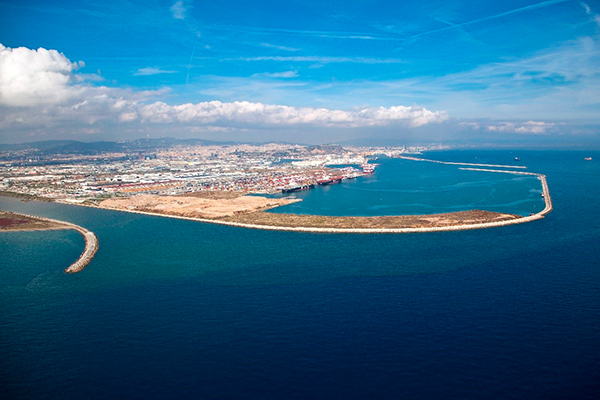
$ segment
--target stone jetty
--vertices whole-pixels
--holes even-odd
[[[96,235],[92,232],[80,226],[68,222],[42,217],[22,213],[12,212],[14,214],[28,218],[41,221],[49,222],[61,225],[66,229],[73,229],[79,232],[83,237],[85,241],[85,246],[84,250],[78,259],[65,270],[66,273],[76,273],[82,271],[92,260],[99,248],[99,243]]]
[[[79,259],[66,269],[65,270],[66,273],[75,273],[79,272],[85,268],[91,261],[95,255],[98,250],[99,246],[98,240],[94,233],[79,226],[73,224],[73,229],[77,230],[85,239],[85,247],[83,252],[80,256]]]

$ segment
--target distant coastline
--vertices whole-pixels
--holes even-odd
[[[527,169],[523,166],[519,166],[449,162],[402,156],[403,159],[436,163],[468,166],[460,169],[476,171],[536,176],[541,182],[545,208],[540,212],[526,216],[490,212],[478,210],[438,214],[410,216],[352,217],[342,217],[284,214],[273,214],[267,215],[261,212],[236,214],[232,216],[221,218],[204,218],[146,209],[140,210],[105,207],[115,211],[122,211],[157,216],[254,229],[320,233],[414,233],[451,231],[481,229],[505,226],[530,222],[541,219],[551,211],[553,207],[545,175],[531,172],[480,168],[473,167],[515,168]]]
[[[482,168],[475,167],[515,168],[525,169],[527,167],[517,166],[448,162],[411,157],[400,157],[409,160],[468,166],[464,170],[536,176],[541,182],[545,208],[540,212],[526,216],[477,210],[437,214],[406,216],[352,217],[343,217],[285,214],[269,214],[262,212],[265,208],[277,207],[278,205],[264,203],[252,211],[242,211],[230,210],[229,214],[216,217],[201,216],[201,212],[178,211],[176,207],[170,209],[164,205],[170,201],[180,204],[183,197],[169,196],[161,196],[161,200],[154,208],[143,205],[136,209],[135,205],[106,206],[57,201],[66,204],[163,217],[253,229],[318,233],[410,233],[436,232],[481,229],[505,226],[530,222],[544,218],[553,208],[548,186],[545,175],[531,172]],[[79,231],[86,239],[86,254],[89,231]],[[91,245],[97,247],[97,239],[89,238]],[[69,268],[69,272],[77,272],[73,269],[84,267]],[[215,206],[223,206],[216,201]],[[217,193],[214,198],[220,198]],[[75,225],[71,229],[77,229]]]

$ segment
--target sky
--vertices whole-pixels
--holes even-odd
[[[480,145],[580,146],[600,148],[600,1],[550,0],[507,0],[503,1],[435,0],[419,3],[401,0],[285,0],[155,1],[104,0],[0,1],[0,144],[60,139],[91,141],[168,137],[257,142],[278,141],[301,143],[343,143],[355,141],[373,144],[430,143]]]

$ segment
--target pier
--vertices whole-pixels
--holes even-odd
[[[84,250],[77,260],[63,271],[67,273],[76,273],[82,271],[92,260],[99,248],[99,243],[96,235],[92,232],[80,226],[68,222],[42,217],[22,213],[12,212],[14,214],[28,218],[41,221],[50,222],[64,226],[64,229],[74,229],[82,235],[85,241],[85,246]]]

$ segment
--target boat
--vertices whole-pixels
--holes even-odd
[[[516,161],[520,161],[520,158],[516,157],[513,159]]]
[[[585,157],[584,160],[589,161],[593,160],[592,159],[592,157]]]
[[[362,169],[364,174],[373,174],[376,166],[378,166],[378,164],[368,164],[368,163],[360,166]]]

